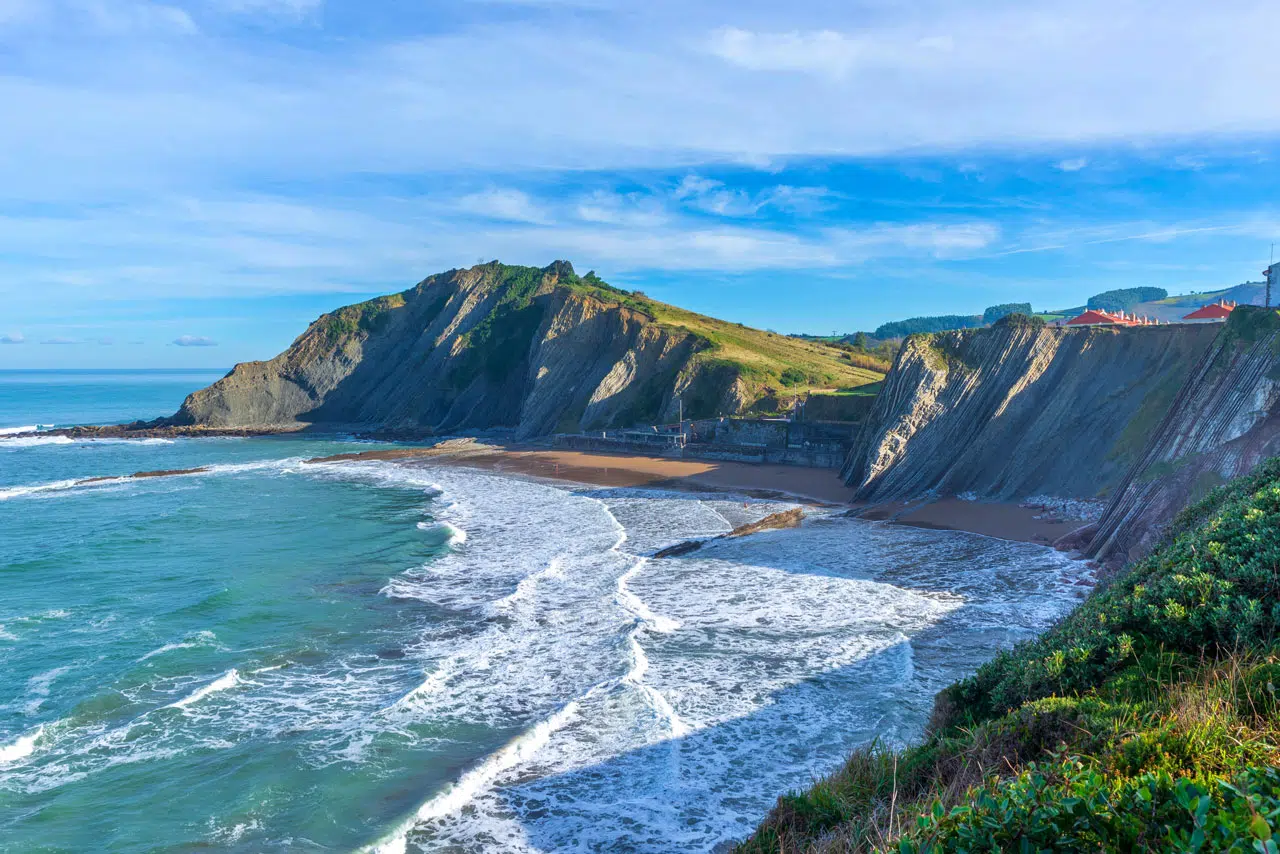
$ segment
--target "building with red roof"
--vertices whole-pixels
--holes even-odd
[[[1183,320],[1190,322],[1219,322],[1227,319],[1238,303],[1224,300],[1206,305],[1184,316]]]
[[[1073,326],[1094,326],[1099,325],[1122,326],[1137,326],[1154,325],[1155,321],[1145,317],[1138,317],[1123,311],[1111,312],[1099,309],[1089,309],[1078,316],[1067,321],[1064,325]]]

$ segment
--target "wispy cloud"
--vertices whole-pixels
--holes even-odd
[[[0,344],[20,344],[25,343],[25,337],[19,332],[15,332],[10,334],[0,335]]]
[[[460,210],[483,217],[498,220],[539,224],[549,223],[549,216],[524,192],[512,189],[493,189],[465,196],[458,200],[457,205]]]
[[[1064,172],[1077,172],[1086,168],[1089,164],[1088,158],[1082,157],[1076,157],[1059,161],[1056,165],[1058,169]]]
[[[324,7],[324,0],[212,0],[212,4],[218,9],[240,14],[260,14],[283,18],[303,19],[318,13]]]
[[[217,342],[207,337],[201,336],[183,335],[171,342],[175,345],[181,347],[210,347],[217,346]]]

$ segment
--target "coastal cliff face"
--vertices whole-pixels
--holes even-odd
[[[1042,494],[1075,498],[1105,498],[1124,480],[1219,329],[1205,326],[1064,329],[1010,322],[989,328],[913,336],[905,342],[870,416],[853,447],[842,473],[862,501],[908,500],[929,493],[975,493],[982,498],[1007,500]]]
[[[1152,432],[1145,449],[1117,489],[1085,551],[1088,556],[1113,564],[1144,556],[1157,545],[1168,522],[1186,506],[1232,478],[1251,472],[1261,461],[1280,453],[1280,312],[1254,307],[1240,307],[1233,313],[1192,371],[1168,412]]]
[[[580,278],[566,261],[543,269],[492,263],[432,276],[407,291],[342,309],[319,318],[283,353],[270,361],[243,363],[216,384],[190,395],[169,423],[223,428],[325,425],[446,432],[469,428],[513,427],[519,437],[674,420],[680,399],[686,416],[741,413],[769,391],[749,383],[750,365],[711,356],[728,347],[700,330],[727,325],[610,287],[590,274]],[[834,376],[854,371],[812,344],[786,343],[788,354],[813,351]],[[761,339],[769,333],[745,329],[739,334]],[[688,324],[657,319],[665,311]]]

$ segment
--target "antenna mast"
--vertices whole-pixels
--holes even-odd
[[[1271,305],[1271,294],[1272,284],[1276,274],[1275,270],[1274,253],[1275,243],[1271,243],[1271,252],[1269,266],[1265,272],[1266,285],[1265,292],[1265,307],[1269,309]]]

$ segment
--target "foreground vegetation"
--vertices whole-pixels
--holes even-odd
[[[1280,645],[1280,457],[1186,509],[1174,523],[1164,546],[1099,589],[1062,623],[1039,639],[998,655],[971,677],[941,692],[923,741],[899,752],[876,745],[857,751],[840,771],[804,792],[784,796],[753,838],[739,847],[741,854],[771,852],[895,851],[905,854],[945,852],[1148,851],[1276,852],[1280,826],[1280,701]]]

